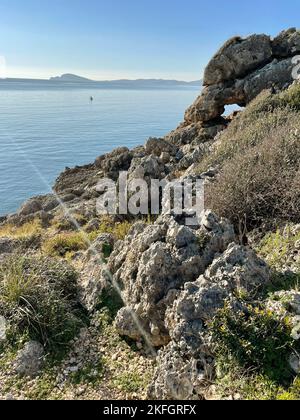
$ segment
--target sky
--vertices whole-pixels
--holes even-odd
[[[299,25],[300,5],[299,0],[229,0],[102,0],[0,0],[0,77],[48,78],[66,73],[74,73],[97,80],[108,80],[124,78],[159,78],[185,80],[197,80],[201,78],[206,64],[219,47],[229,38],[236,35],[245,36],[255,33],[266,33],[274,36],[282,30]]]

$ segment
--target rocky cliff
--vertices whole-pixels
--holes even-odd
[[[298,126],[300,107],[300,88],[293,78],[294,58],[300,51],[300,31],[289,29],[273,39],[263,34],[231,39],[214,56],[205,70],[204,91],[186,113],[184,122],[164,138],[150,138],[145,145],[131,150],[125,147],[96,158],[90,165],[68,169],[57,178],[52,195],[36,197],[25,203],[17,214],[2,218],[0,228],[0,348],[10,376],[34,377],[35,387],[39,390],[39,380],[45,380],[43,366],[47,361],[46,352],[50,353],[63,342],[69,347],[61,369],[55,370],[56,386],[51,381],[51,394],[71,392],[71,397],[91,396],[90,383],[97,377],[99,395],[92,392],[92,398],[123,397],[120,387],[132,398],[182,399],[225,398],[273,398],[298,395],[299,389],[291,384],[300,370],[299,353],[300,347],[298,330],[299,298],[295,285],[299,278],[299,186],[300,130]],[[203,178],[208,186],[209,208],[193,228],[185,226],[184,218],[169,214],[151,219],[120,216],[100,218],[96,212],[96,201],[100,194],[96,187],[100,178],[107,177],[117,181],[120,171],[128,171],[130,178],[167,180],[193,178]],[[235,103],[246,109],[224,117],[224,106]],[[108,363],[92,373],[91,365],[97,364],[102,352]],[[131,359],[139,366],[141,377],[148,377],[142,385],[136,377]],[[126,368],[121,379],[112,377],[123,362]],[[137,346],[135,351],[125,345],[121,337],[132,340]],[[79,381],[80,387],[70,389],[70,377]],[[89,315],[90,325],[85,324],[78,310]],[[112,355],[112,342],[120,347],[116,355]],[[110,385],[110,389],[104,389],[101,374]],[[12,361],[8,356],[16,350],[17,342],[20,346]],[[62,302],[63,321],[56,302]],[[84,374],[86,383],[85,389],[80,382]]]

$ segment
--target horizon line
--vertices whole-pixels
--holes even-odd
[[[132,82],[141,81],[169,81],[189,83],[197,82],[201,82],[202,78],[191,80],[184,80],[173,78],[148,77],[144,78],[141,77],[137,78],[129,78],[123,77],[125,78],[107,79],[93,79],[75,74],[70,73],[66,73],[59,76],[52,76],[48,78],[42,77],[30,77],[26,76],[18,77],[12,76],[0,77],[0,80],[4,81],[7,80],[25,80],[48,81],[57,81],[66,82],[68,81],[61,78],[68,75],[78,77],[79,80],[76,82],[94,82],[94,83],[109,82],[132,81]],[[74,78],[73,82],[77,81]]]

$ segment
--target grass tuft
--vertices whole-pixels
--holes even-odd
[[[77,306],[77,300],[76,273],[70,266],[57,260],[41,257],[26,257],[14,255],[5,259],[0,265],[0,311],[7,320],[10,327],[9,338],[15,345],[20,338],[25,335],[30,339],[39,341],[51,351],[56,351],[63,347],[65,347],[83,325],[82,315]]]
[[[85,233],[78,232],[70,233],[62,233],[51,238],[45,240],[42,248],[45,254],[54,257],[64,257],[68,254],[80,251],[84,251],[88,249],[90,244],[89,239]]]

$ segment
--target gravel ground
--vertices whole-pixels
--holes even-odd
[[[72,342],[70,351],[63,361],[53,367],[46,367],[36,379],[22,378],[15,376],[12,370],[12,363],[14,355],[7,354],[0,356],[0,399],[5,400],[116,400],[124,399],[129,400],[139,400],[146,399],[147,388],[153,374],[155,361],[141,350],[134,348],[121,339],[107,320],[103,320],[103,315],[97,314],[92,321],[90,326],[82,330],[76,340]]]

